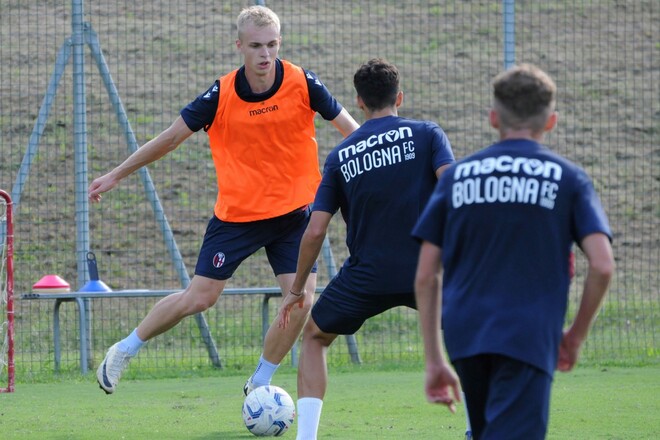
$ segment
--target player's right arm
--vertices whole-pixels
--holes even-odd
[[[440,177],[444,172],[451,164],[444,164],[436,169],[435,174],[436,174],[436,178],[439,179]]]
[[[460,402],[460,387],[458,377],[446,358],[440,330],[442,295],[440,287],[440,279],[442,268],[442,249],[430,242],[422,241],[415,280],[415,294],[424,346],[426,370],[425,391],[427,399],[430,403],[438,403],[446,405],[452,413],[456,411],[454,401]]]
[[[279,310],[277,319],[279,327],[285,329],[288,325],[291,308],[296,304],[302,307],[304,300],[304,296],[308,294],[314,295],[314,292],[306,292],[305,287],[307,280],[322,249],[323,244],[332,217],[332,213],[321,211],[312,211],[308,225],[301,239],[295,277],[291,287],[291,291],[283,300]]]
[[[104,175],[94,180],[90,185],[88,191],[89,200],[93,202],[99,202],[101,199],[101,194],[112,189],[124,178],[138,169],[159,159],[175,149],[193,133],[180,115],[167,129],[162,132],[155,138],[146,143],[132,154],[123,162],[111,171]]]

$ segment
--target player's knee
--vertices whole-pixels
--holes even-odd
[[[313,305],[313,298],[312,296],[311,300],[305,300],[302,306],[297,308],[301,315],[303,315],[307,316],[311,310],[311,309]]]
[[[321,331],[320,330],[314,321],[313,318],[310,317],[305,324],[303,328],[303,339],[306,338],[310,339],[314,338],[316,334],[317,334]]]
[[[311,343],[324,346],[329,346],[336,335],[332,335],[324,332],[319,328],[313,318],[310,318],[305,325],[303,333],[303,341],[307,340]]]
[[[291,308],[290,313],[290,318],[298,321],[302,320],[306,320],[310,312],[313,305],[313,297],[311,301],[306,300],[300,306],[300,303],[296,304]]]
[[[219,295],[214,295],[202,293],[188,294],[186,300],[188,308],[190,314],[194,314],[203,312],[212,307],[217,301]]]

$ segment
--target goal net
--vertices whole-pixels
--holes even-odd
[[[0,353],[0,393],[14,392],[14,328],[13,277],[13,230],[12,203],[9,194],[0,189],[0,338],[2,345]]]

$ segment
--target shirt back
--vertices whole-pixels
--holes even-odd
[[[587,235],[598,232],[611,236],[607,219],[590,180],[582,169],[538,143],[527,140],[507,140],[491,146],[452,165],[442,177],[413,235],[441,246],[443,258],[443,326],[448,354],[455,359],[486,353],[502,354],[531,364],[551,374],[555,368],[567,304],[569,285],[569,255],[574,243],[578,243]]]
[[[368,294],[404,293],[413,291],[419,245],[410,234],[436,183],[435,170],[445,164],[451,163],[454,159],[450,144],[445,134],[437,124],[391,116],[367,121],[329,154],[325,164],[323,177],[312,209],[334,213],[339,209],[347,226],[346,241],[350,254],[339,274],[346,285]]]

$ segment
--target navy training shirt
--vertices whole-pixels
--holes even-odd
[[[219,97],[219,80],[216,80],[212,86],[181,110],[181,115],[190,130],[196,132],[202,129],[207,129],[213,122],[217,109]],[[326,120],[334,120],[343,108],[313,72],[303,69],[307,80],[311,109],[317,112]],[[276,62],[276,77],[274,85],[269,91],[262,93],[253,93],[246,79],[244,65],[237,71],[236,90],[240,98],[248,102],[258,102],[272,97],[279,89],[283,80],[283,68],[279,58]]]
[[[439,245],[443,253],[443,306],[442,321],[447,350],[452,360],[487,353],[497,353],[528,363],[553,375],[556,365],[566,311],[569,288],[569,254],[573,245],[591,233],[603,233],[612,239],[608,221],[590,179],[581,168],[536,142],[525,140],[507,140],[495,144],[455,163],[442,175],[428,205],[413,232],[414,237]]]
[[[443,130],[435,123],[388,116],[367,121],[331,151],[326,160],[322,179],[312,209],[333,214],[340,210],[347,227],[346,241],[350,254],[338,275],[348,288],[368,294],[409,293],[414,291],[414,279],[420,245],[410,234],[437,182],[435,172],[440,166],[454,162],[454,158],[449,141]]]

